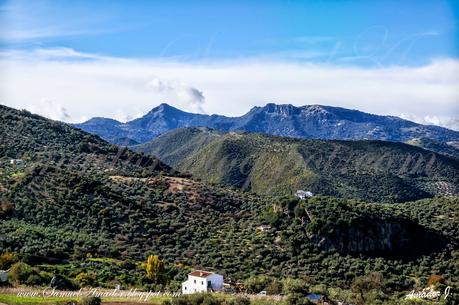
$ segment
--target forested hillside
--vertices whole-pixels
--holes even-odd
[[[439,195],[457,195],[459,191],[459,159],[448,157],[426,150],[401,143],[378,141],[345,141],[303,140],[259,134],[235,132],[226,133],[204,128],[183,128],[168,132],[147,143],[131,147],[135,150],[157,156],[165,162],[181,171],[190,173],[204,181],[256,192],[260,194],[281,195],[292,195],[297,190],[301,189],[324,195],[378,202],[400,202],[428,198]]]
[[[271,276],[277,278],[300,278],[316,284],[346,287],[357,277],[375,271],[382,273],[390,288],[399,291],[423,285],[432,274],[440,274],[450,285],[457,286],[458,272],[459,201],[457,197],[437,198],[395,205],[373,204],[318,195],[303,202],[291,197],[262,196],[198,182],[176,173],[156,159],[110,145],[96,137],[60,123],[2,106],[0,110],[1,131],[0,148],[1,218],[0,237],[1,269],[10,268],[15,259],[29,265],[16,281],[31,285],[47,285],[56,274],[76,286],[99,285],[110,287],[119,284],[128,287],[150,288],[158,283],[147,277],[143,263],[150,254],[159,255],[166,264],[163,284],[176,290],[188,271],[194,268],[214,270],[224,274],[226,279],[243,280],[256,275]],[[283,145],[273,145],[275,150]]]

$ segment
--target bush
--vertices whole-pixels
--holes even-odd
[[[445,285],[446,283],[445,279],[440,275],[431,275],[428,280],[427,283],[429,286],[433,286],[437,287],[441,285]]]
[[[237,297],[235,298],[230,300],[227,304],[230,305],[250,305],[251,303],[249,298],[245,297]]]
[[[214,296],[210,294],[200,293],[198,294],[184,295],[177,297],[176,297],[169,301],[170,300],[163,301],[162,305],[221,305],[221,301],[220,301]],[[243,302],[242,304],[246,305]]]
[[[53,277],[52,274],[44,271],[40,271],[39,273],[40,279],[41,277],[41,282],[46,285],[49,285]]]
[[[307,284],[304,280],[298,279],[288,278],[283,281],[283,290],[284,294],[305,294],[308,292],[309,288]]]
[[[258,293],[261,291],[265,290],[270,282],[269,278],[265,276],[252,276],[245,281],[245,287],[247,292],[250,293]]]
[[[31,274],[27,279],[25,283],[26,284],[32,286],[41,285],[43,282],[41,277],[37,274]]]
[[[54,288],[62,290],[73,290],[79,288],[73,282],[66,278],[60,275],[54,275],[50,283],[50,285],[53,289]]]
[[[10,270],[9,274],[9,278],[12,283],[25,283],[29,277],[30,276],[32,275],[33,271],[31,267],[27,264],[20,262],[13,264]]]
[[[283,286],[281,282],[277,280],[274,280],[270,283],[269,283],[266,289],[268,295],[276,295],[281,294],[283,290]]]
[[[90,297],[86,297],[82,298],[81,304],[84,305],[100,305],[101,303],[101,299],[100,297],[88,296]]]
[[[372,272],[367,275],[355,278],[351,286],[351,290],[357,294],[359,298],[355,301],[359,304],[367,304],[369,299],[372,297],[371,292],[375,291],[379,291],[383,290],[384,286],[384,279],[382,274],[376,272]]]
[[[56,305],[75,305],[79,303],[75,300],[70,300],[72,301],[59,301],[53,304]]]
[[[5,270],[9,269],[12,265],[18,261],[17,255],[14,253],[8,252],[6,252],[0,255],[0,270]]]
[[[0,218],[10,216],[14,213],[14,205],[9,202],[3,201],[1,202],[0,203]]]
[[[287,299],[287,305],[313,305],[314,303],[308,299],[307,300],[306,296],[300,293],[292,293],[294,294],[290,294]]]
[[[76,280],[79,284],[81,286],[93,286],[96,280],[96,274],[89,272],[90,273],[81,272],[76,276]]]

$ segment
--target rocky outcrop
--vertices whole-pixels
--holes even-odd
[[[354,220],[350,225],[339,226],[335,226],[325,234],[321,235],[317,235],[313,237],[321,248],[328,250],[335,250],[342,254],[361,255],[372,257],[411,258],[434,252],[439,251],[445,247],[447,243],[446,239],[439,233],[429,230],[417,224],[406,219],[398,219],[394,218],[386,220],[378,219],[367,219]]]

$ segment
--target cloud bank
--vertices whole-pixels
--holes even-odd
[[[205,101],[204,94],[199,90],[184,83],[178,82],[170,82],[162,80],[158,78],[154,78],[146,85],[151,89],[160,94],[164,94],[167,100],[171,100],[184,105],[181,106],[189,109],[193,112],[200,113],[204,113],[202,106]]]
[[[264,60],[227,61],[188,63],[158,60],[111,58],[61,48],[57,49],[0,53],[0,103],[17,108],[25,108],[53,118],[71,122],[78,122],[94,116],[110,117],[125,120],[140,116],[164,101],[187,111],[233,116],[241,115],[255,106],[261,106],[268,102],[288,103],[296,105],[321,104],[350,108],[378,114],[403,116],[424,123],[436,124],[458,129],[459,105],[459,59],[438,59],[425,66],[415,67],[398,66],[379,68],[310,64]],[[46,107],[40,106],[43,101],[49,101]]]
[[[67,112],[66,108],[59,104],[45,98],[44,98],[36,103],[30,104],[25,107],[23,107],[31,112],[38,114],[54,120],[64,121],[68,121],[71,117]]]

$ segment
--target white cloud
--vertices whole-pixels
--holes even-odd
[[[459,112],[459,61],[451,59],[438,59],[427,65],[419,67],[396,66],[383,68],[367,68],[313,64],[302,64],[275,61],[264,58],[256,60],[188,63],[152,60],[110,58],[96,55],[81,53],[71,49],[53,49],[28,52],[4,53],[0,55],[0,103],[19,108],[29,107],[40,103],[41,97],[45,97],[64,108],[73,116],[62,118],[68,121],[76,121],[95,116],[115,117],[124,120],[135,117],[164,102],[188,111],[223,114],[231,116],[243,114],[253,107],[263,105],[268,102],[289,103],[296,105],[323,104],[351,108],[378,114],[391,115],[409,114],[418,118],[434,117],[441,118],[440,124],[457,119]]]
[[[406,114],[403,114],[403,113],[398,116],[404,119],[427,125],[435,125],[459,131],[459,116],[445,117],[441,117],[437,116],[429,115],[422,117],[414,115]]]
[[[50,100],[45,98],[41,98],[37,103],[32,104],[28,104],[25,108],[31,112],[47,117],[54,120],[65,121],[69,121],[71,118],[67,112],[66,108],[61,105]]]
[[[204,113],[202,106],[204,104],[205,100],[204,94],[201,91],[182,82],[175,82],[165,81],[158,78],[154,78],[147,83],[147,87],[153,90],[158,93],[163,94],[164,98],[168,100],[172,100],[193,112]]]

